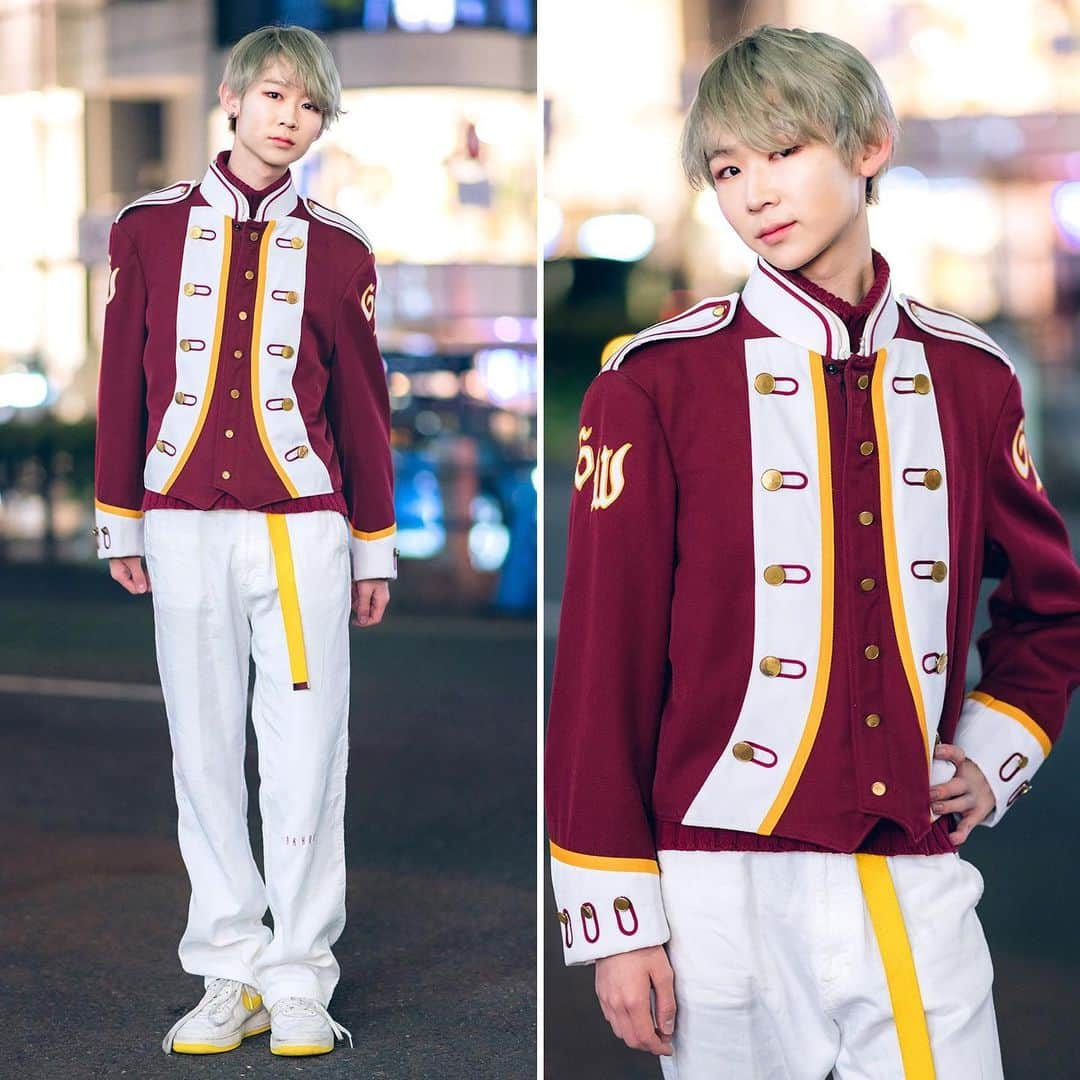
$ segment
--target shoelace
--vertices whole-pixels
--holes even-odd
[[[243,986],[242,982],[218,977],[211,980],[203,997],[198,1004],[175,1023],[163,1040],[162,1047],[166,1054],[170,1054],[175,1037],[182,1026],[190,1019],[205,1010],[215,1019],[219,1018],[223,1020],[231,1011]]]
[[[277,1011],[286,1016],[307,1017],[318,1015],[325,1019],[331,1028],[336,1040],[347,1037],[350,1047],[354,1046],[351,1033],[332,1018],[325,1007],[314,999],[295,997],[287,997],[279,1000],[271,1009],[272,1017]]]

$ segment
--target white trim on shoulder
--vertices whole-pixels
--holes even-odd
[[[740,293],[736,292],[723,297],[712,297],[706,298],[680,314],[642,330],[615,352],[602,367],[604,371],[617,370],[627,355],[637,347],[656,341],[679,338],[693,338],[705,336],[728,325],[734,317]]]
[[[983,349],[1000,359],[1015,373],[1015,369],[1005,351],[989,335],[973,322],[957,314],[931,307],[906,294],[901,294],[898,299],[900,304],[915,323],[933,335],[946,339],[964,342]]]
[[[326,207],[305,196],[303,200],[304,204],[313,217],[320,221],[338,228],[349,233],[358,239],[367,247],[369,251],[373,251],[373,245],[364,231],[354,222],[343,214]]]

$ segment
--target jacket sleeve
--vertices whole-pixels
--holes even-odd
[[[614,369],[597,375],[583,401],[569,523],[568,553],[545,753],[546,815],[550,840],[551,870],[566,963],[575,964],[664,942],[670,937],[662,903],[650,808],[657,740],[668,675],[668,647],[675,550],[675,478],[664,434],[650,397],[627,375]]]
[[[147,289],[142,268],[134,243],[119,222],[113,222],[109,242],[109,276],[99,373],[95,446],[95,535],[99,559],[140,555],[144,554],[142,500],[148,418],[143,357],[146,334]]]
[[[396,528],[393,495],[393,473],[390,444],[390,408],[386,369],[378,347],[375,328],[375,296],[377,280],[374,260],[368,257],[352,275],[338,307],[327,401],[329,419],[342,471],[344,492],[351,529],[352,579],[397,578]]]
[[[1013,376],[995,429],[986,476],[984,513],[986,558],[983,575],[1001,578],[989,601],[991,626],[978,640],[983,672],[976,690],[965,699],[954,741],[982,769],[994,793],[997,807],[982,824],[996,826],[1016,799],[1031,789],[1031,779],[1062,731],[1070,692],[1080,681],[1080,578],[1063,521],[1049,500],[1027,448],[1020,386]]]

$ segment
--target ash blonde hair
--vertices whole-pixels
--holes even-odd
[[[878,202],[878,181],[891,164],[900,127],[884,85],[871,63],[853,46],[829,34],[763,25],[739,37],[711,62],[700,79],[697,94],[684,123],[681,144],[682,165],[692,188],[711,188],[714,183],[708,159],[719,130],[732,133],[742,144],[762,152],[771,152],[805,141],[829,143],[852,170],[865,146],[878,144],[887,133],[893,137],[893,151],[878,173],[866,180],[866,204]]]
[[[293,26],[264,26],[242,37],[231,50],[225,68],[224,81],[232,92],[241,97],[261,75],[268,64],[279,58],[293,68],[300,85],[319,110],[322,120],[320,135],[341,115],[341,81],[332,54],[320,37],[306,27]],[[230,130],[235,131],[235,119],[230,119]]]

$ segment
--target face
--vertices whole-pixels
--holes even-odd
[[[271,170],[282,170],[303,156],[321,132],[323,118],[321,112],[298,81],[295,72],[279,58],[270,62],[241,97],[236,96],[223,83],[219,89],[222,104],[228,113],[236,115],[235,143],[237,147],[257,158]]]
[[[828,252],[854,242],[860,229],[865,229],[865,179],[875,174],[888,157],[890,143],[868,149],[853,171],[830,144],[807,142],[769,153],[750,149],[722,131],[717,134],[709,165],[721,212],[746,245],[772,265],[785,270],[801,269]]]

